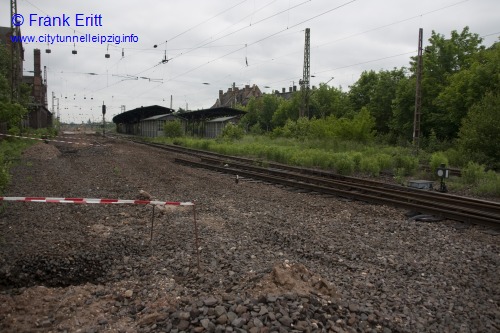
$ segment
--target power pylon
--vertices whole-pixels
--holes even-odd
[[[303,77],[299,82],[301,88],[302,98],[302,105],[299,113],[299,117],[309,116],[309,99],[310,77],[310,29],[306,27],[305,32],[305,39],[304,54]]]

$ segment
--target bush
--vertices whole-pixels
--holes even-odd
[[[354,152],[352,153],[351,154],[352,160],[354,161],[356,169],[360,169],[360,166],[364,155],[359,152]]]
[[[244,131],[242,128],[231,123],[228,123],[224,128],[221,134],[221,137],[225,139],[232,140],[237,140],[242,139],[244,135]]]
[[[361,172],[369,174],[373,176],[379,176],[381,170],[380,169],[379,160],[375,157],[366,157],[361,160],[360,165],[360,170]]]
[[[397,168],[394,173],[394,178],[397,183],[401,185],[405,185],[405,177],[407,173],[407,171],[403,168]]]
[[[445,151],[445,155],[447,156],[450,166],[459,167],[466,165],[467,161],[465,153],[461,151],[454,148],[451,148]]]
[[[448,166],[448,159],[443,152],[436,152],[432,154],[429,164],[429,166],[431,170],[431,174],[437,177],[436,172],[437,168],[440,167],[441,164],[445,164],[445,166]]]
[[[338,173],[342,175],[352,175],[355,169],[355,163],[349,154],[345,153],[340,153],[338,154],[334,154],[333,157],[333,167],[336,171]]]
[[[380,170],[387,171],[392,170],[394,162],[393,163],[393,159],[390,155],[383,153],[375,155],[377,156],[378,164],[380,168]]]
[[[175,120],[173,121],[166,121],[163,128],[165,138],[166,137],[171,138],[175,138],[183,136],[183,130],[181,122],[179,120]]]
[[[479,181],[482,177],[485,171],[485,170],[484,166],[474,162],[469,162],[467,166],[461,170],[462,179],[465,183],[471,185],[475,185],[479,183]]]
[[[419,162],[418,158],[412,156],[402,155],[399,154],[394,157],[394,167],[397,169],[402,167],[405,171],[406,175],[411,175],[415,173],[418,168],[418,164]]]
[[[494,170],[489,170],[487,173],[483,174],[481,178],[475,191],[477,195],[494,196],[500,197],[500,175],[493,171]]]

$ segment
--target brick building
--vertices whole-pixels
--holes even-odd
[[[242,89],[236,87],[233,82],[233,87],[228,89],[226,93],[223,92],[223,90],[219,90],[219,96],[212,108],[221,107],[234,107],[239,104],[246,106],[252,97],[258,98],[262,96],[262,93],[258,86],[254,84],[253,86],[247,85]]]

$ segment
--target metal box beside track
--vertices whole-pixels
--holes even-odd
[[[412,180],[408,181],[408,186],[411,187],[419,189],[423,189],[432,190],[433,188],[433,181],[423,180]]]

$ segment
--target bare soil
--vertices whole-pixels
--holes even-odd
[[[162,201],[193,201],[196,207],[125,205],[34,203],[8,202],[0,212],[0,332],[270,332],[297,331],[316,332],[500,332],[500,248],[497,234],[485,228],[449,221],[430,223],[408,221],[403,210],[319,195],[301,193],[249,180],[236,182],[232,176],[173,164],[174,154],[111,138],[78,134],[94,146],[59,143],[38,143],[29,148],[12,171],[12,183],[4,196],[133,199],[142,198],[141,190]],[[195,237],[195,219],[199,235],[198,252]]]

